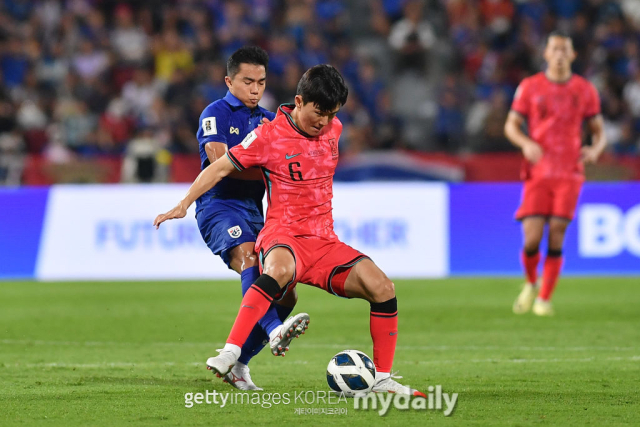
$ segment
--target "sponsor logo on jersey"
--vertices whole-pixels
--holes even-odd
[[[285,158],[288,160],[300,155],[302,153],[299,153],[290,155],[289,154],[285,154]]]
[[[227,230],[229,234],[232,238],[238,238],[242,235],[242,231],[239,225],[231,227]]]
[[[202,120],[202,124],[203,134],[205,136],[216,135],[217,133],[216,118],[214,117],[207,117]]]
[[[239,135],[239,128],[230,127],[230,131],[229,132],[230,134],[234,134]]]
[[[247,149],[251,144],[257,137],[257,133],[256,135],[255,131],[252,131],[244,138],[240,145],[244,148]]]

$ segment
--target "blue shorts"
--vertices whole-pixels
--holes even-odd
[[[238,207],[227,201],[218,200],[205,206],[201,211],[197,212],[196,217],[200,232],[206,244],[215,255],[219,255],[225,264],[230,268],[230,250],[244,242],[256,242],[258,234],[264,225],[264,219],[259,209],[249,209]]]

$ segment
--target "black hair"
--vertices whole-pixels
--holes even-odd
[[[265,50],[256,46],[244,46],[233,53],[227,61],[227,76],[233,79],[234,76],[239,72],[241,63],[265,66],[265,72],[268,71],[269,56]]]
[[[547,35],[546,42],[547,46],[552,37],[556,37],[572,40],[571,36],[567,33],[563,31],[559,30],[554,30]]]
[[[329,112],[334,110],[338,105],[343,106],[346,102],[348,95],[348,89],[343,78],[336,68],[327,64],[320,64],[309,69],[304,73],[297,86],[296,94],[301,96],[304,104],[311,102],[322,112]]]

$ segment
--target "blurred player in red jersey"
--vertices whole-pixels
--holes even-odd
[[[595,163],[606,146],[599,96],[594,86],[585,79],[572,73],[571,65],[576,57],[571,38],[555,31],[548,36],[544,56],[547,66],[546,70],[523,80],[518,88],[505,125],[505,135],[515,145],[521,148],[525,159],[522,172],[524,183],[521,203],[515,217],[522,222],[524,241],[522,260],[527,280],[513,307],[514,314],[527,313],[533,306],[533,312],[538,315],[554,315],[550,299],[559,276],[563,260],[562,252],[566,228],[573,217],[584,178],[584,163]],[[538,282],[537,271],[540,258],[539,246],[543,236],[545,224],[549,224],[548,237],[548,251],[544,263],[542,279]],[[592,136],[591,145],[582,147],[581,128],[585,119]],[[528,135],[521,130],[526,119],[528,129]]]
[[[238,145],[230,149],[225,155],[201,172],[182,201],[172,210],[157,217],[153,224],[157,226],[169,219],[184,217],[188,208],[198,197],[236,169],[241,171],[251,167],[261,167],[267,191],[268,207],[265,225],[257,239],[256,248],[260,255],[262,274],[244,295],[239,312],[225,346],[218,356],[209,358],[205,364],[220,376],[224,376],[237,362],[241,348],[255,325],[274,301],[281,298],[299,282],[314,286],[341,297],[365,299],[370,302],[370,325],[376,369],[376,379],[373,392],[387,392],[426,397],[423,393],[398,383],[391,374],[397,338],[397,303],[393,282],[365,255],[340,241],[334,232],[332,213],[332,186],[339,155],[338,144],[343,125],[335,116],[347,100],[348,90],[340,73],[331,65],[318,65],[307,70],[298,83],[295,103],[281,105],[273,121],[254,130]]]

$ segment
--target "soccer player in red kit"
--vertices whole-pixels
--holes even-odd
[[[571,72],[571,65],[576,56],[570,37],[560,33],[551,33],[547,39],[544,55],[547,66],[546,70],[523,80],[518,88],[505,125],[505,135],[515,145],[521,148],[525,159],[522,171],[524,182],[521,204],[515,215],[522,224],[524,244],[521,256],[527,281],[513,306],[514,313],[519,314],[525,313],[532,309],[535,314],[543,316],[554,315],[550,299],[558,279],[563,261],[562,251],[566,229],[573,216],[584,179],[584,163],[595,163],[606,146],[599,96],[594,86],[587,80]],[[543,235],[545,224],[548,224],[548,248],[540,284],[536,275],[540,259],[539,246]],[[581,131],[582,123],[586,120],[592,136],[591,145],[582,147]],[[528,135],[521,130],[526,119],[528,129]]]
[[[255,324],[263,316],[274,300],[280,299],[299,282],[314,286],[341,297],[365,299],[370,302],[370,330],[377,373],[373,391],[398,393],[426,397],[423,393],[395,382],[391,374],[397,338],[397,303],[393,282],[365,255],[340,241],[334,232],[332,213],[332,186],[339,155],[338,144],[343,125],[335,116],[347,100],[348,90],[340,73],[331,65],[318,65],[307,70],[298,83],[295,103],[280,106],[276,118],[254,130],[238,145],[230,149],[227,154],[202,171],[183,199],[174,209],[157,217],[153,223],[157,226],[168,219],[185,217],[187,209],[198,197],[236,169],[241,171],[251,167],[261,167],[267,192],[268,207],[265,225],[258,237],[256,246],[261,262],[262,274],[245,294],[237,317],[224,347],[218,356],[209,358],[206,366],[223,377],[237,362],[241,348]]]

